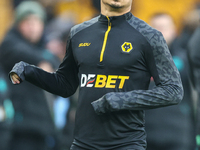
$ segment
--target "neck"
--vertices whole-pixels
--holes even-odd
[[[131,11],[131,6],[127,7],[117,8],[113,8],[109,6],[104,4],[104,2],[103,4],[101,0],[101,14],[109,17],[114,16],[120,16],[127,13]]]

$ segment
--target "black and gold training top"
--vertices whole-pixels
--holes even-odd
[[[66,97],[71,96],[76,90],[78,86],[80,87],[74,137],[74,141],[71,150],[92,150],[96,149],[101,150],[144,150],[146,147],[146,140],[144,114],[144,110],[177,104],[182,100],[183,94],[183,90],[179,72],[175,66],[165,41],[161,33],[151,27],[143,21],[135,17],[130,12],[121,16],[113,17],[108,17],[101,15],[91,20],[75,26],[71,30],[67,45],[66,55],[58,70],[54,73],[48,73],[32,65],[26,64],[21,78],[25,77],[26,80],[52,93]],[[155,79],[156,87],[147,91],[151,77]]]

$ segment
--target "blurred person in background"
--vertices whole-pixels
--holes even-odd
[[[67,39],[67,38],[71,28],[72,27],[75,25],[75,21],[74,17],[75,17],[72,12],[67,12],[58,16],[53,19],[46,25],[45,30],[45,37],[47,42],[46,46],[48,50],[59,58],[60,62],[63,60],[66,51]]]
[[[199,26],[195,31],[190,40],[188,46],[188,51],[190,64],[191,70],[191,74],[192,82],[194,87],[197,91],[198,93],[197,102],[194,104],[197,106],[196,109],[196,117],[195,115],[196,121],[196,137],[197,149],[199,150],[200,148],[200,24]]]
[[[10,99],[10,93],[8,85],[7,74],[6,75],[4,71],[1,66],[0,64],[0,150],[8,150],[9,140],[10,142],[11,136],[11,129],[10,129],[12,121],[13,121],[14,113],[14,109],[12,103]]]
[[[45,9],[46,15],[46,20],[45,20],[47,23],[55,17],[55,15],[54,8],[56,4],[58,1],[56,0],[34,0],[40,3],[43,7]],[[21,2],[26,1],[31,1],[29,0],[12,0],[13,7],[16,8]]]
[[[92,3],[94,7],[95,7],[98,12],[100,12],[100,0],[92,0]]]
[[[38,2],[30,1],[21,2],[16,9],[15,20],[14,24],[10,31],[8,32],[0,46],[0,62],[5,72],[7,74],[14,64],[20,61],[26,61],[35,65],[47,71],[52,72],[58,64],[58,60],[55,56],[45,49],[45,43],[43,39],[43,34],[45,18],[45,12],[42,7]],[[28,83],[24,83],[20,86],[12,86],[10,90],[11,97],[15,110],[14,120],[13,124],[12,133],[12,139],[10,144],[10,150],[40,150],[53,149],[55,146],[55,137],[54,139],[55,130],[54,125],[50,111],[44,91]]]
[[[146,111],[146,120],[147,142],[147,150],[194,150],[195,145],[194,126],[193,103],[191,95],[191,91],[189,79],[189,66],[186,52],[177,42],[177,35],[175,26],[174,22],[172,18],[169,14],[165,13],[156,13],[151,17],[150,21],[150,25],[156,29],[162,32],[171,53],[174,61],[180,73],[184,89],[184,97],[181,103],[178,105]],[[150,89],[153,88],[154,84],[152,80],[151,84]]]
[[[73,141],[73,134],[75,122],[75,115],[77,104],[78,96],[77,98],[78,93],[77,91],[74,95],[68,98],[64,98],[59,96],[58,95],[54,101],[54,119],[56,127],[59,132],[59,136],[60,146],[63,149],[70,149],[70,147]],[[45,31],[45,35],[47,42],[47,49],[59,58],[59,59],[61,63],[65,55],[67,42],[67,38],[70,31],[71,27],[75,25],[74,14],[70,12],[66,12],[62,14],[51,20],[47,25]]]
[[[26,1],[28,0],[14,0],[12,1],[13,3],[14,8],[16,8],[21,2]]]
[[[185,50],[187,50],[188,46],[188,43],[195,30],[198,26],[199,22],[199,18],[200,10],[197,6],[196,8],[190,11],[183,17],[182,26],[183,26],[180,35],[178,37],[178,41],[177,41],[180,46]]]
[[[57,1],[57,2],[54,6],[54,12],[56,15],[60,15],[64,13],[68,13],[71,12],[74,17],[75,23],[78,24],[88,20],[97,15],[98,15],[97,12],[96,8],[94,8],[92,1],[93,0],[63,0],[65,1],[60,0],[62,1]],[[97,1],[100,3],[100,1],[98,0]],[[43,0],[40,1],[45,1],[46,0]]]

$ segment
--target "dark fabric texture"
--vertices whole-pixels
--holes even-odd
[[[32,66],[25,66],[25,79],[31,83],[36,85],[48,91],[65,97],[69,96],[75,92],[78,86],[80,86],[79,95],[79,101],[76,116],[74,139],[73,145],[85,149],[102,149],[107,150],[116,149],[136,149],[145,150],[146,146],[146,136],[145,129],[144,110],[178,104],[182,100],[183,94],[183,90],[180,75],[173,61],[165,41],[161,33],[152,28],[143,21],[135,17],[130,12],[121,16],[107,18],[106,16],[101,15],[91,20],[75,26],[71,29],[70,36],[68,40],[65,57],[59,68],[55,73],[51,74]],[[148,90],[151,75],[155,78],[156,86],[153,90]],[[96,114],[101,113],[101,115]]]

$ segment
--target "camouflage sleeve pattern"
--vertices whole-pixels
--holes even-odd
[[[156,108],[161,107],[178,104],[182,100],[183,96],[183,89],[181,80],[180,75],[173,61],[165,41],[161,33],[157,31],[149,40],[152,49],[154,60],[155,65],[157,72],[156,76],[151,73],[154,78],[155,82],[157,82],[157,86],[151,90],[135,90],[127,92],[114,92],[108,93],[102,97],[98,100],[93,102],[92,104],[95,111],[98,114],[104,113],[109,111],[130,110],[142,110]]]

